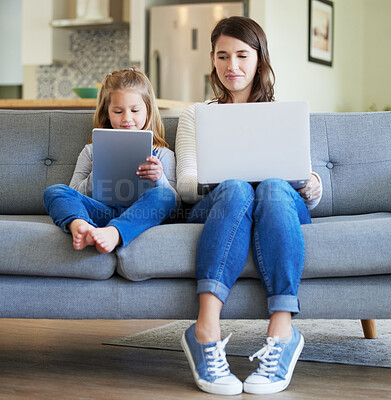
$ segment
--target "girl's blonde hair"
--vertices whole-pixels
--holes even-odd
[[[110,102],[110,96],[113,92],[127,90],[133,90],[138,92],[141,96],[146,106],[147,112],[147,118],[143,130],[151,130],[153,133],[153,141],[154,149],[169,147],[165,140],[164,131],[164,126],[161,119],[153,89],[149,80],[143,72],[135,67],[122,70],[117,70],[110,73],[103,79],[98,95],[97,104],[93,120],[93,124],[94,128],[112,128],[109,118],[108,109]]]

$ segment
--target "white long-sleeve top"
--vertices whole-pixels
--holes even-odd
[[[175,153],[176,151],[177,169],[177,190],[183,201],[187,203],[194,204],[201,200],[202,196],[198,194],[197,190],[198,186],[197,173],[196,146],[195,113],[196,103],[187,107],[182,113],[179,118],[176,138]],[[309,210],[310,210],[316,207],[320,201],[321,197],[311,200],[304,200]],[[321,184],[321,180],[317,173],[312,172],[320,182]],[[212,101],[208,100],[204,103],[208,104]]]

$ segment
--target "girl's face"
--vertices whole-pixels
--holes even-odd
[[[141,130],[144,128],[147,118],[147,108],[140,94],[136,91],[129,89],[127,90],[122,90],[111,93],[110,98],[110,103],[108,107],[108,116],[113,129],[118,129]]]
[[[212,55],[213,62],[218,76],[223,85],[231,92],[234,102],[246,102],[250,95],[254,76],[257,72],[258,58],[256,50],[251,47],[241,40],[225,35],[221,35],[217,40],[215,46],[215,51]]]

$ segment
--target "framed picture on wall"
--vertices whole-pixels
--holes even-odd
[[[308,57],[309,61],[318,63],[332,67],[333,61],[334,23],[334,15],[333,2],[328,0],[309,0],[309,30]]]

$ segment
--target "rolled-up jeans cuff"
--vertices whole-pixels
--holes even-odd
[[[294,315],[300,313],[300,308],[299,301],[297,296],[284,295],[278,295],[276,296],[272,296],[268,298],[268,309],[270,314],[273,314],[274,312],[281,311],[290,312]]]
[[[208,293],[215,295],[218,299],[224,303],[227,299],[230,291],[230,289],[222,283],[218,281],[209,279],[203,279],[197,281],[197,294]]]

